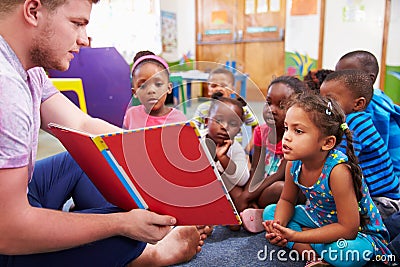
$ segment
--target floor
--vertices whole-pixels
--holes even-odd
[[[268,265],[273,266],[282,266],[291,267],[304,266],[305,262],[300,260],[282,259],[281,258],[289,255],[287,251],[279,251],[284,249],[268,244],[265,240],[264,233],[256,234],[250,234],[243,230],[234,233],[223,226],[217,226],[212,236],[208,239],[201,252],[189,262],[178,266],[192,267],[201,266],[264,266]],[[38,159],[56,154],[65,150],[56,138],[45,132],[41,131],[39,137]],[[248,105],[262,124],[262,110],[265,102],[249,102]],[[199,102],[195,99],[187,109],[187,117],[191,118]],[[371,263],[366,266],[374,267],[383,265]],[[67,210],[72,201],[70,201],[63,207]]]
[[[56,154],[65,150],[61,143],[57,139],[51,135],[41,130],[39,136],[39,144],[38,148],[37,159],[40,159]],[[249,102],[248,105],[261,123],[263,122],[262,117],[262,110],[265,102]],[[187,118],[190,119],[193,115],[193,114],[199,103],[203,102],[199,100],[192,100],[190,104],[187,107]],[[249,137],[249,129],[245,128],[248,134],[243,135],[244,137],[243,143],[245,144]],[[178,105],[177,108],[183,110],[182,105]]]

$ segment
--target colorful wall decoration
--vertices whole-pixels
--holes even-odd
[[[386,66],[385,92],[396,104],[400,104],[400,66]]]
[[[178,47],[177,28],[177,24],[176,13],[165,11],[161,11],[161,25],[162,31],[161,29],[162,39],[162,52],[165,53],[176,54],[177,52]]]
[[[317,60],[312,58],[311,57],[307,55],[303,55],[297,52],[287,52],[286,50],[285,55],[285,73],[288,75],[293,75],[298,76],[301,80],[311,69],[316,69],[317,65]]]

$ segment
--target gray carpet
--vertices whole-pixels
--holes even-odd
[[[226,227],[221,226],[217,226],[212,234],[207,240],[200,253],[188,263],[177,265],[175,266],[216,266],[220,267],[231,266],[280,266],[291,267],[304,266],[306,262],[300,261],[290,261],[289,258],[288,250],[283,249],[276,246],[270,245],[264,237],[265,233],[255,234],[251,234],[242,229],[241,231],[235,232],[230,230]],[[278,257],[278,251],[286,254],[282,257]]]
[[[190,262],[174,266],[191,267],[202,267],[206,266],[213,267],[238,267],[252,266],[297,267],[304,266],[306,262],[293,260],[294,253],[290,254],[289,250],[274,246],[268,243],[264,236],[265,232],[258,234],[251,234],[243,229],[237,232],[231,231],[227,227],[217,226],[212,235],[208,238],[200,253],[195,256]],[[388,266],[381,263],[371,262],[365,266],[372,267],[383,267]]]

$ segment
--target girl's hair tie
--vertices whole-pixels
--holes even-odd
[[[341,124],[340,127],[342,130],[343,131],[347,131],[345,130],[349,129],[347,123],[345,122]]]
[[[333,110],[332,103],[331,101],[328,101],[326,111],[325,110],[326,115],[329,115],[329,117],[332,113],[332,108]]]

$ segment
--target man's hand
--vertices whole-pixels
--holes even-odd
[[[141,241],[152,244],[156,243],[165,237],[171,230],[171,226],[176,225],[176,218],[166,215],[159,215],[153,212],[141,209],[134,209],[130,211],[125,213],[120,213],[122,217],[121,225],[123,225],[123,230],[121,235],[128,237],[132,239]]]

